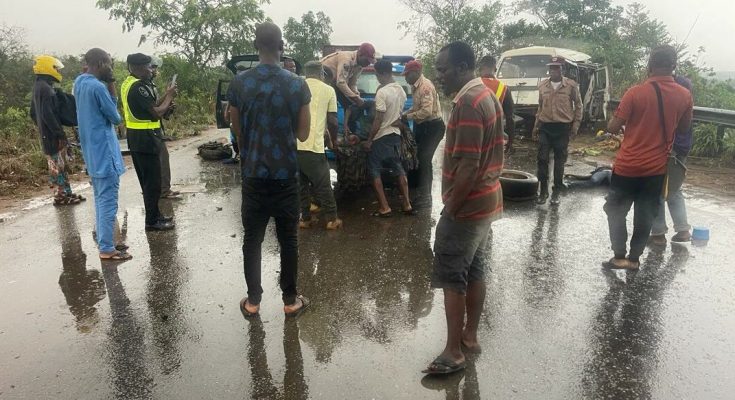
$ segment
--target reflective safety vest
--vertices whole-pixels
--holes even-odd
[[[142,120],[135,117],[131,111],[128,102],[128,94],[133,84],[140,80],[131,75],[130,74],[121,85],[121,96],[124,114],[125,126],[130,129],[149,130],[160,129],[161,125],[160,121]]]
[[[501,104],[503,103],[506,93],[506,87],[504,83],[497,79],[489,78],[482,78],[483,83],[490,89],[494,92],[496,97]]]

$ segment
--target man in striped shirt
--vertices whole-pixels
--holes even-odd
[[[434,249],[435,256],[431,287],[443,289],[448,332],[445,350],[423,371],[429,374],[446,374],[465,368],[465,353],[477,353],[481,350],[477,338],[477,331],[485,296],[484,270],[488,262],[491,223],[501,217],[503,206],[502,193],[499,178],[503,165],[503,149],[504,145],[502,107],[495,96],[480,79],[474,77],[475,57],[473,50],[464,42],[454,42],[441,49],[436,60],[437,82],[447,96],[453,97],[452,108],[447,127],[443,165],[442,192],[445,207],[437,226]]]

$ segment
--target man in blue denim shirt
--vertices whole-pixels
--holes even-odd
[[[310,106],[311,94],[305,81],[294,74],[280,67],[280,57],[283,50],[282,30],[272,23],[264,23],[257,26],[255,34],[255,46],[259,54],[260,64],[256,67],[237,75],[231,84],[228,93],[232,131],[236,134],[240,150],[243,185],[241,210],[244,230],[244,241],[243,248],[245,277],[249,295],[240,301],[240,310],[246,318],[258,315],[263,290],[261,286],[261,246],[269,219],[274,216],[280,249],[281,264],[279,281],[286,315],[295,317],[308,307],[309,299],[296,293],[298,254],[299,189],[297,180],[298,168],[296,138],[303,142],[308,138],[310,125]]]
[[[74,95],[76,100],[79,134],[82,150],[88,173],[92,180],[95,203],[97,242],[99,249],[99,257],[104,260],[126,260],[132,258],[130,254],[116,250],[113,240],[113,231],[117,211],[120,177],[125,170],[116,134],[113,126],[121,123],[121,117],[117,110],[117,102],[112,71],[112,61],[110,55],[102,49],[95,48],[88,51],[84,56],[87,72],[79,76],[74,82]]]
[[[676,233],[671,239],[672,242],[687,242],[691,240],[690,226],[688,222],[685,200],[682,191],[682,187],[686,174],[686,160],[692,146],[693,134],[693,127],[689,125],[689,128],[684,130],[678,129],[675,135],[672,152],[678,162],[674,165],[669,164],[668,172],[668,197],[663,200],[653,224],[649,242],[655,246],[663,246],[667,244],[666,234],[668,230],[665,213],[667,204],[673,224],[673,228]],[[677,74],[674,78],[676,83],[692,92],[692,82],[687,78]]]

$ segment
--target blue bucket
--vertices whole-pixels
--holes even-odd
[[[697,241],[708,241],[710,237],[710,233],[708,228],[704,227],[694,227],[692,233],[692,240]]]

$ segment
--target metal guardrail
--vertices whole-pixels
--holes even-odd
[[[721,127],[735,128],[735,111],[730,110],[702,107],[694,106],[693,120],[699,122],[715,124]],[[610,100],[608,103],[608,108],[614,110],[619,104],[620,100]]]

